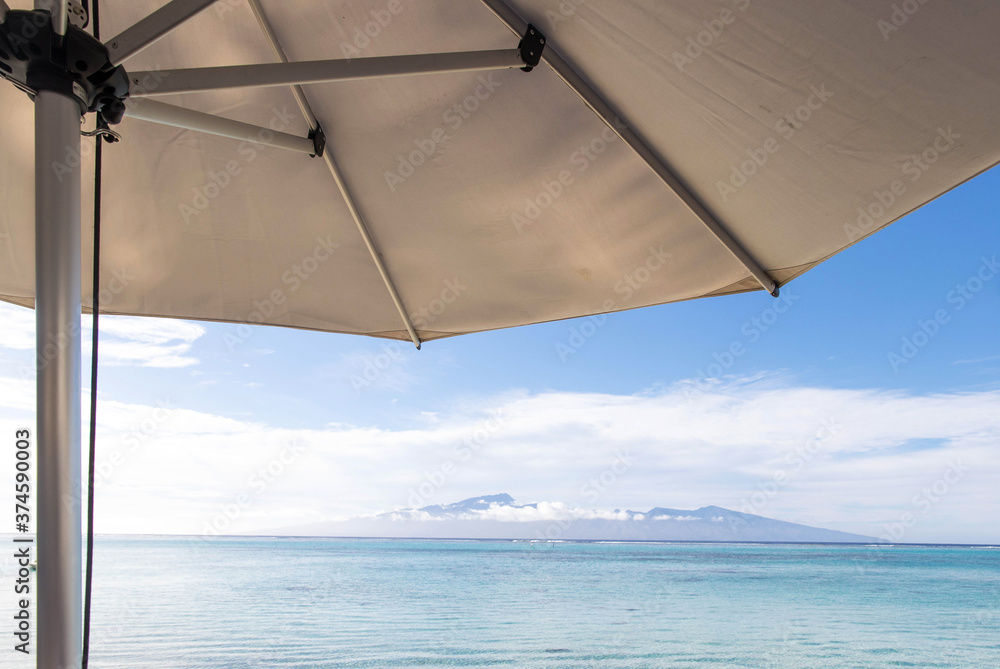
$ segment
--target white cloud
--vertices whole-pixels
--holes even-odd
[[[643,512],[655,506],[691,510],[712,504],[737,510],[755,495],[764,501],[752,513],[874,536],[907,511],[917,517],[903,541],[1000,541],[995,520],[1000,511],[996,482],[1000,476],[1000,391],[924,395],[873,389],[836,389],[799,387],[773,376],[750,384],[721,385],[694,396],[674,387],[637,395],[558,393],[508,395],[456,412],[439,411],[434,422],[416,416],[411,427],[389,429],[339,424],[293,430],[175,407],[164,420],[156,420],[158,408],[115,402],[100,402],[100,459],[120,452],[121,460],[102,487],[101,531],[146,532],[200,532],[207,520],[270,477],[265,490],[237,515],[230,531],[247,532],[408,507],[447,503],[488,493],[507,492],[521,499],[549,499],[534,509],[492,508],[481,515],[509,521],[578,517],[585,513],[612,514],[616,508]],[[31,414],[31,387],[9,378],[0,383],[0,435]],[[913,501],[944,476],[953,462],[968,470],[925,510]],[[301,454],[287,464],[275,460],[290,443],[301,447]],[[427,488],[430,496],[413,504],[414,493]]]
[[[964,359],[956,360],[950,364],[956,365],[971,364],[975,364],[997,360],[1000,360],[1000,355],[994,355],[975,359]]]
[[[523,522],[569,520],[591,520],[595,519],[612,520],[631,520],[633,515],[625,511],[612,511],[571,506],[562,502],[539,502],[535,507],[527,506],[521,507],[505,506],[494,503],[484,510],[478,510],[458,515],[457,519],[486,520],[494,520],[504,522]]]
[[[204,327],[195,323],[172,319],[104,316],[100,320],[100,353],[102,364],[117,366],[133,366],[157,368],[176,368],[197,365],[200,361],[190,354],[193,343],[205,334]],[[84,332],[90,334],[90,316],[84,318]]]
[[[493,503],[486,509],[479,509],[456,513],[435,515],[423,510],[408,510],[393,512],[388,516],[391,521],[437,522],[459,520],[518,522],[599,520],[642,520],[645,515],[619,510],[614,511],[579,507],[560,502],[539,502],[531,506],[510,506]]]
[[[0,303],[0,318],[3,324],[0,328],[0,348],[4,348],[16,350],[35,350],[35,311],[5,303]]]
[[[113,316],[103,316],[100,320],[100,349],[101,363],[112,366],[130,366],[160,368],[188,367],[199,364],[199,360],[190,354],[193,343],[205,334],[205,329],[201,325],[183,320]],[[4,348],[17,351],[33,351],[35,347],[35,311],[24,308],[0,303],[0,319],[3,323],[0,333],[0,349]],[[89,351],[92,322],[90,315],[83,315],[81,324],[84,350]]]

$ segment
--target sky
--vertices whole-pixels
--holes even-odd
[[[778,300],[757,292],[434,341],[417,351],[408,343],[260,326],[233,352],[225,344],[236,325],[150,319],[103,317],[98,402],[98,533],[247,533],[505,492],[523,503],[545,501],[586,508],[647,510],[656,505],[688,510],[713,505],[785,520],[908,542],[1000,543],[1000,278],[996,194],[1000,189],[1000,172],[993,169],[787,284]],[[34,425],[33,311],[0,303],[0,430],[12,450],[14,429]],[[84,382],[89,385],[89,317],[84,317]],[[12,486],[12,470],[2,468],[0,486]]]

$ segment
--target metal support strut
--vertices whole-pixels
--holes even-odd
[[[133,80],[155,75],[161,82],[155,87],[140,94],[146,97],[237,88],[267,87],[297,85],[443,72],[456,72],[524,68],[526,64],[519,48],[502,50],[372,57],[355,59],[273,63],[217,67],[195,68],[132,73]]]
[[[134,100],[127,107],[126,116],[173,127],[182,128],[289,150],[310,155],[322,155],[322,142],[316,141],[321,137],[301,137],[250,124],[240,122],[164,103],[151,99]]]
[[[779,291],[779,285],[748,251],[708,209],[704,204],[637,132],[632,129],[596,89],[554,50],[550,50],[542,57],[552,69],[588,106],[591,110],[635,152],[667,187],[674,193],[714,236],[719,240],[769,294],[777,298]],[[481,0],[514,34],[520,34],[525,22],[504,0]]]

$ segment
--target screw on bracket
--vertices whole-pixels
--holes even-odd
[[[311,131],[308,136],[313,142],[314,146],[314,152],[310,155],[313,157],[322,157],[324,153],[327,140],[326,136],[321,125],[317,125],[316,129]]]
[[[519,44],[519,48],[522,61],[525,63],[525,67],[521,68],[524,72],[529,72],[540,63],[546,40],[543,34],[533,25],[529,24],[524,35]]]

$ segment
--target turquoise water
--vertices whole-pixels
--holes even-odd
[[[92,668],[152,667],[568,667],[1000,667],[1000,550],[974,547],[571,543],[456,541],[267,539],[194,540],[157,538],[98,539],[95,584]],[[14,652],[4,651],[0,663],[18,667]]]

